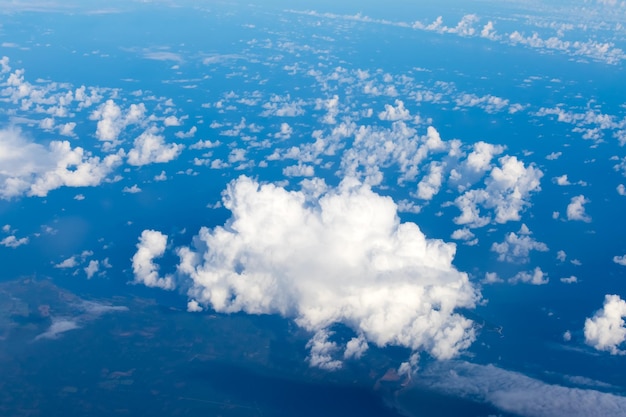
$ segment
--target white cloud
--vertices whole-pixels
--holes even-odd
[[[128,193],[132,194],[139,193],[142,191],[140,187],[139,188],[137,184],[132,185],[131,187],[125,186],[122,190],[123,193]]]
[[[314,167],[306,164],[298,163],[299,164],[286,167],[282,170],[284,176],[291,177],[314,177],[315,173]]]
[[[590,201],[582,195],[573,197],[567,207],[567,219],[571,221],[576,221],[591,222],[591,218],[586,214],[584,205],[590,202]]]
[[[499,159],[500,167],[494,167],[485,181],[486,188],[468,190],[456,199],[455,203],[461,211],[460,215],[454,219],[455,223],[475,227],[481,227],[491,222],[491,215],[481,215],[479,206],[495,211],[495,222],[500,223],[520,220],[520,212],[526,207],[530,206],[529,198],[531,193],[541,190],[540,183],[543,173],[533,165],[527,167],[515,157],[506,155]]]
[[[431,200],[439,191],[441,187],[443,180],[443,176],[444,168],[441,163],[435,162],[431,162],[428,175],[427,175],[418,183],[417,192],[417,197],[424,200]]]
[[[479,365],[466,362],[450,361],[435,363],[419,373],[414,380],[419,388],[425,386],[448,395],[491,404],[504,412],[527,417],[626,417],[626,400],[624,396],[606,393],[591,389],[573,388],[544,382],[516,372],[510,371],[491,365]]]
[[[494,242],[491,247],[491,250],[498,253],[498,260],[502,261],[526,263],[529,261],[529,253],[534,250],[544,252],[549,250],[545,243],[539,242],[532,238],[529,234],[525,225],[523,224],[519,234],[512,232],[506,235],[505,240],[500,243]]]
[[[613,258],[613,262],[623,266],[626,266],[626,254],[622,256],[614,256]]]
[[[619,195],[624,196],[626,196],[626,186],[623,185],[625,184],[619,184],[616,188],[617,191]]]
[[[196,126],[192,126],[187,132],[177,132],[175,133],[175,137],[182,139],[192,138],[194,137],[196,132],[197,132],[197,128]]]
[[[90,260],[89,264],[84,269],[85,272],[87,276],[87,279],[91,279],[99,270],[100,264],[98,260]]]
[[[484,274],[486,275],[485,276],[481,282],[484,284],[491,284],[500,283],[504,282],[499,276],[497,273],[493,272],[488,272]]]
[[[6,237],[0,241],[0,245],[7,247],[14,248],[16,248],[23,245],[28,244],[29,240],[29,238],[28,237],[20,238],[19,239],[12,235]]]
[[[451,238],[457,240],[470,240],[474,238],[475,237],[474,233],[471,232],[469,228],[461,228],[463,229],[458,229],[454,231],[451,235]]]
[[[128,126],[134,124],[140,124],[144,122],[146,109],[144,103],[136,104],[132,104],[125,114],[121,108],[111,99],[101,105],[91,114],[90,119],[97,121],[96,135],[97,139],[106,143],[105,150],[111,149],[119,144],[119,137],[122,131]]]
[[[538,266],[531,272],[523,271],[519,272],[513,277],[509,279],[509,283],[526,283],[534,285],[543,285],[548,284],[549,280],[546,273],[544,273]]]
[[[166,172],[163,169],[160,173],[160,174],[154,176],[153,180],[158,182],[165,181],[168,179]]]
[[[466,275],[452,267],[455,245],[425,237],[416,224],[399,222],[396,206],[390,198],[380,196],[354,179],[345,179],[338,188],[327,191],[317,199],[302,192],[291,192],[271,184],[261,185],[244,176],[229,185],[222,201],[233,214],[226,227],[202,228],[192,247],[179,248],[180,263],[178,269],[180,276],[190,279],[188,297],[219,312],[276,313],[294,319],[298,325],[316,334],[309,348],[327,346],[311,353],[311,362],[324,367],[334,367],[335,359],[323,360],[333,343],[327,330],[335,323],[343,323],[369,342],[379,346],[398,345],[417,351],[426,351],[436,358],[445,359],[455,356],[475,339],[473,323],[455,312],[457,307],[473,307],[480,296]],[[165,247],[165,237],[159,234],[162,243],[152,253],[161,254]],[[152,274],[154,267],[144,268]]]
[[[409,110],[404,107],[403,101],[399,100],[395,100],[395,108],[393,105],[385,104],[385,110],[379,113],[378,116],[380,120],[394,121],[403,120],[409,120],[411,117]]]
[[[175,289],[175,284],[171,275],[160,277],[158,271],[158,266],[154,263],[154,259],[163,256],[166,249],[168,237],[160,232],[152,230],[144,230],[141,235],[137,247],[137,251],[133,257],[132,262],[134,277],[134,283],[140,283],[150,287],[157,287],[168,290]]]
[[[333,358],[338,350],[337,343],[329,341],[329,337],[334,333],[324,329],[322,329],[317,331],[307,344],[310,353],[308,357],[309,364],[313,367],[331,371],[339,369],[342,365],[342,361]]]
[[[361,334],[357,337],[352,338],[346,345],[346,348],[344,352],[344,358],[347,359],[353,358],[358,359],[367,351],[368,347],[367,340]]]
[[[560,249],[557,253],[557,260],[561,261],[559,262],[564,262],[566,260],[567,256],[565,251],[561,250]]]
[[[289,95],[284,96],[273,95],[270,99],[270,101],[262,105],[264,110],[260,115],[266,117],[270,116],[285,117],[294,117],[302,115],[305,113],[303,106],[305,102],[301,100],[294,101],[290,101],[291,99]]]
[[[564,277],[560,278],[560,282],[568,284],[577,283],[578,281],[577,277],[572,275],[573,276],[568,277]]]
[[[92,155],[79,147],[71,148],[69,141],[51,141],[47,147],[40,144],[29,141],[23,137],[19,129],[0,130],[0,198],[8,199],[26,194],[32,196],[46,196],[49,191],[65,186],[73,187],[94,186],[99,185],[121,162],[121,156],[117,154],[108,155],[102,159]]]
[[[623,319],[626,315],[626,302],[617,295],[606,295],[605,297],[603,308],[596,312],[592,318],[587,318],[584,327],[585,342],[596,349],[603,351],[609,351],[612,355],[626,353],[618,348],[626,339],[626,330],[625,323]]]
[[[6,73],[10,72],[11,68],[9,64],[9,57],[5,56],[2,56],[0,59],[0,74]]]
[[[554,182],[560,186],[566,186],[571,185],[571,183],[568,179],[568,175],[566,174],[563,175],[558,177],[553,178]]]
[[[151,127],[145,131],[135,139],[133,148],[128,152],[127,161],[130,165],[137,166],[141,166],[153,163],[165,163],[177,158],[185,146],[176,143],[166,144],[164,136],[159,134],[157,127]]]
[[[72,256],[55,265],[55,268],[63,268],[61,269],[68,268],[72,268],[77,267],[78,263],[75,256]]]
[[[180,126],[183,124],[181,122],[176,116],[172,115],[167,117],[163,120],[163,124],[165,127]]]
[[[60,319],[53,319],[53,321],[49,328],[44,332],[35,337],[35,340],[46,339],[55,339],[61,334],[65,332],[80,328],[76,321],[68,319],[58,318]]]
[[[203,307],[195,300],[189,300],[187,304],[187,311],[190,312],[199,312],[203,311]]]

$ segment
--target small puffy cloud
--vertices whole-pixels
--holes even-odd
[[[313,177],[315,174],[314,166],[306,164],[298,163],[299,164],[286,167],[282,170],[284,176],[291,177]]]
[[[568,179],[568,175],[566,174],[563,175],[558,177],[555,177],[553,180],[556,184],[560,186],[564,186],[571,185],[571,183]]]
[[[483,227],[491,221],[491,216],[481,214],[480,207],[495,211],[495,222],[500,223],[505,223],[509,221],[519,221],[521,211],[530,205],[529,198],[531,193],[540,191],[540,183],[543,173],[533,165],[527,167],[515,157],[506,155],[499,159],[500,166],[494,167],[485,181],[486,188],[480,189],[472,189],[467,191],[455,200],[456,206],[461,210],[461,214],[454,219],[455,223],[472,227]]]
[[[590,202],[590,201],[582,195],[573,197],[567,207],[567,219],[571,221],[576,221],[591,222],[591,217],[586,214],[584,205]]]
[[[562,157],[562,152],[553,152],[549,154],[546,157],[547,160],[557,160],[561,155]]]
[[[458,229],[456,230],[451,234],[451,238],[457,240],[472,240],[475,236],[473,232],[468,228],[461,228],[463,229]]]
[[[452,264],[456,246],[439,240],[428,239],[414,223],[400,223],[394,201],[374,193],[369,187],[353,179],[345,179],[336,189],[318,189],[318,198],[308,192],[289,191],[273,184],[262,185],[244,176],[230,183],[223,197],[224,206],[233,213],[226,227],[202,228],[191,247],[178,248],[180,278],[188,280],[190,299],[223,313],[278,314],[295,320],[297,324],[315,335],[309,344],[311,365],[334,369],[342,350],[349,349],[348,357],[365,348],[364,343],[373,343],[379,346],[395,345],[426,352],[439,359],[451,358],[470,345],[475,337],[473,323],[455,311],[460,307],[472,308],[480,297],[477,290],[469,281],[467,274],[457,271]],[[337,322],[346,325],[365,341],[343,347],[333,340],[329,328]],[[165,238],[160,234],[160,246],[142,258],[148,260],[165,249]],[[155,275],[152,265],[144,270]]]
[[[626,253],[625,255],[619,256],[614,256],[613,258],[613,262],[623,266],[626,266]]]
[[[567,256],[566,252],[562,250],[559,250],[557,253],[557,260],[561,261],[559,262],[563,262],[566,260]]]
[[[624,196],[626,196],[626,186],[623,185],[625,184],[619,184],[616,188],[617,191],[619,195]]]
[[[280,139],[289,139],[293,133],[293,129],[291,127],[288,123],[281,123],[279,132],[277,132],[274,136],[275,138]]]
[[[548,284],[549,280],[546,273],[545,273],[537,266],[532,272],[524,271],[519,272],[513,277],[509,279],[509,283],[526,283],[534,285],[543,285]]]
[[[6,237],[0,241],[0,245],[11,248],[16,248],[23,245],[28,244],[29,240],[29,238],[28,237],[20,238],[19,239],[12,235]]]
[[[86,272],[87,279],[91,279],[99,270],[100,264],[98,260],[90,260],[90,261],[87,266],[87,267],[84,268],[85,274]]]
[[[617,295],[606,295],[605,298],[603,308],[596,312],[592,318],[587,318],[584,327],[585,342],[589,345],[598,350],[607,351],[614,355],[617,354],[622,354],[626,353],[618,348],[626,339],[626,330],[625,323],[623,318],[626,317],[626,302]]]
[[[525,225],[523,225],[518,234],[512,232],[507,234],[504,241],[500,243],[494,242],[492,245],[491,250],[498,253],[498,260],[503,261],[525,263],[529,262],[529,252],[534,250],[544,252],[549,250],[545,243],[539,242],[532,238],[528,229]]]
[[[65,186],[74,187],[95,186],[100,184],[120,164],[122,159],[119,154],[110,154],[103,158],[93,156],[80,147],[72,148],[68,141],[51,141],[47,147],[24,138],[18,129],[0,130],[0,198],[8,199],[24,195],[45,197],[49,191]]]
[[[332,336],[332,332],[322,329],[317,331],[307,344],[307,347],[310,352],[308,359],[311,366],[330,371],[339,369],[342,365],[342,361],[333,358],[338,348],[337,344],[335,342],[329,341],[329,337]]]
[[[149,287],[157,287],[168,290],[175,289],[174,279],[170,276],[160,277],[158,271],[158,266],[154,263],[154,259],[164,255],[167,244],[167,236],[158,231],[152,230],[144,230],[141,235],[137,247],[137,251],[132,259],[132,264],[134,276],[134,283],[143,284]]]
[[[386,103],[385,110],[378,114],[379,119],[383,120],[392,121],[405,120],[409,120],[411,117],[409,110],[404,107],[403,101],[399,100],[395,100],[395,107]]]
[[[130,165],[137,166],[141,166],[153,163],[163,163],[168,162],[178,157],[185,145],[175,144],[177,143],[166,144],[164,136],[159,134],[157,127],[151,127],[145,131],[135,139],[133,148],[128,152],[127,161]]]
[[[122,189],[122,192],[132,194],[139,193],[142,191],[140,187],[139,188],[137,184],[132,185],[134,186],[129,187],[127,186]]]
[[[76,256],[72,256],[68,258],[59,263],[54,266],[56,268],[60,268],[64,269],[69,268],[73,268],[77,266],[78,264],[77,259],[76,261]]]
[[[484,284],[490,284],[501,283],[505,281],[501,279],[497,273],[493,272],[487,272],[484,278],[481,282]]]
[[[429,173],[418,183],[417,193],[417,197],[424,200],[431,200],[439,191],[441,187],[443,180],[443,167],[441,163],[435,162],[430,163]]]
[[[182,124],[180,120],[175,116],[171,115],[171,116],[166,117],[163,122],[164,126],[169,127],[175,126],[179,126]]]
[[[97,121],[96,135],[97,139],[106,143],[105,148],[109,149],[115,147],[119,142],[119,137],[122,131],[128,126],[134,124],[140,124],[144,122],[146,109],[144,104],[132,104],[126,113],[111,99],[101,105],[91,114],[90,119]]]
[[[195,300],[189,300],[187,304],[187,311],[190,312],[199,312],[203,311],[203,307]]]
[[[176,132],[175,135],[177,138],[182,139],[192,138],[194,137],[196,132],[197,132],[197,128],[196,126],[192,126],[187,132]]]
[[[346,344],[346,348],[344,352],[344,358],[347,359],[353,358],[358,359],[363,355],[368,348],[367,340],[361,335],[353,338]]]
[[[568,284],[577,283],[578,281],[577,277],[572,275],[573,276],[568,277],[564,277],[560,278],[560,282]]]

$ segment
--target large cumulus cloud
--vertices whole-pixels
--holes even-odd
[[[189,285],[188,295],[192,301],[224,313],[278,314],[295,320],[297,324],[315,334],[309,346],[312,350],[311,363],[328,364],[328,368],[338,367],[335,358],[325,356],[343,348],[345,357],[354,356],[355,345],[361,354],[370,342],[378,346],[395,345],[406,347],[416,352],[425,351],[439,359],[451,358],[470,345],[475,338],[474,323],[454,311],[460,307],[473,307],[480,296],[469,281],[467,274],[457,271],[452,263],[456,248],[454,244],[427,238],[415,223],[401,223],[397,215],[397,207],[391,198],[380,196],[355,179],[346,179],[335,189],[314,195],[306,191],[292,191],[270,184],[262,184],[243,176],[229,184],[222,201],[233,215],[224,227],[202,228],[191,246],[179,248],[178,278]],[[339,347],[330,340],[330,326],[341,322],[357,334],[349,346]]]

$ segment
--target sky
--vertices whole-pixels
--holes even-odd
[[[626,246],[623,217],[626,207],[626,104],[622,95],[626,40],[626,2],[447,1],[423,6],[399,0],[389,3],[281,2],[243,4],[232,2],[0,2],[0,249],[7,295],[25,277],[46,280],[101,310],[87,321],[83,307],[66,312],[34,299],[33,314],[41,315],[34,345],[82,336],[96,321],[124,315],[132,323],[137,299],[148,299],[185,313],[184,324],[201,338],[207,316],[226,322],[233,317],[274,318],[293,327],[276,345],[302,352],[297,379],[316,371],[328,383],[365,367],[376,377],[353,377],[370,388],[395,382],[393,400],[376,393],[406,415],[419,415],[418,399],[428,393],[479,405],[473,415],[626,415],[623,356],[626,350]],[[12,335],[20,325],[8,304],[4,346],[19,343]],[[433,400],[432,416],[446,402]]]

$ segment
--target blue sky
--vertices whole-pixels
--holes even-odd
[[[420,8],[406,2],[391,6],[342,4],[270,5],[131,3],[98,6],[7,3],[0,27],[0,246],[8,280],[35,273],[80,292],[91,286],[115,293],[172,294],[189,314],[278,315],[306,333],[307,365],[333,374],[367,358],[371,351],[399,346],[404,353],[392,371],[407,384],[489,404],[502,411],[530,415],[573,415],[554,402],[547,412],[528,404],[525,395],[542,390],[581,398],[579,413],[590,414],[584,403],[602,396],[615,415],[626,414],[617,370],[626,339],[624,289],[626,245],[622,219],[626,201],[626,119],[621,91],[626,31],[622,24],[626,6],[617,0],[540,5],[533,2],[453,2]],[[46,335],[69,337],[81,329],[77,320],[52,317]],[[470,386],[480,379],[487,394],[474,398]],[[512,388],[505,393],[495,381],[511,376]],[[454,384],[448,380],[449,371],[465,375]]]

